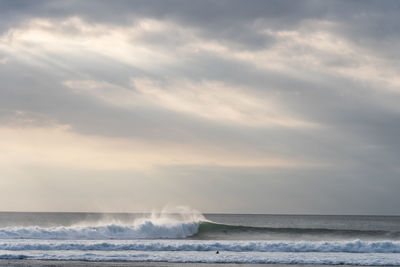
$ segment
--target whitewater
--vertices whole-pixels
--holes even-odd
[[[170,214],[128,215],[58,214],[0,214],[0,259],[74,260],[97,261],[171,262],[212,263],[269,263],[292,264],[338,264],[361,265],[400,265],[400,218],[396,217],[328,216],[311,217],[305,216],[253,215],[236,215],[212,214],[204,216],[198,213]]]

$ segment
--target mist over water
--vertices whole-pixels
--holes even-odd
[[[5,239],[14,239],[18,238],[33,239],[134,239],[157,238],[183,238],[192,236],[198,232],[199,223],[207,221],[203,215],[198,211],[183,207],[176,207],[174,208],[167,208],[147,214],[123,214],[69,213],[1,213],[6,218],[2,222],[0,230],[0,238]]]
[[[209,214],[204,215],[192,209],[179,207],[165,209],[146,214],[112,213],[105,214],[95,213],[0,213],[0,258],[64,259],[68,260],[133,261],[215,262],[262,263],[345,264],[374,265],[400,264],[400,217],[376,216],[321,216],[275,215]],[[215,254],[217,250],[221,252],[217,258]],[[314,257],[310,257],[311,253],[317,253]]]

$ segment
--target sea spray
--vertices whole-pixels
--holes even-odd
[[[45,213],[35,214],[25,213],[21,214],[5,213],[0,218],[0,259],[82,260],[89,261],[120,261],[149,262],[160,261],[173,262],[246,263],[321,264],[390,265],[400,265],[400,250],[399,227],[400,217],[364,216],[299,216],[216,214],[208,214],[206,219],[200,214],[188,209],[167,208],[150,214],[95,214],[67,213],[51,214]]]
[[[150,214],[146,214],[131,221],[123,221],[118,219],[105,217],[95,222],[80,222],[70,226],[42,227],[37,226],[17,227],[8,227],[0,228],[0,239],[89,239],[131,239],[184,238],[192,236],[198,232],[199,224],[206,220],[200,212],[186,207],[167,207],[158,212],[154,211]]]

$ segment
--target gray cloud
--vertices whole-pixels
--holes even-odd
[[[235,167],[211,165],[191,165],[157,166],[158,174],[119,172],[121,183],[132,185],[131,176],[147,178],[140,184],[146,192],[162,178],[180,185],[182,190],[167,185],[165,194],[159,187],[160,201],[151,204],[158,205],[172,194],[176,202],[188,199],[191,204],[211,210],[222,193],[228,204],[217,208],[241,212],[249,211],[254,212],[357,213],[398,214],[400,210],[393,204],[400,200],[397,193],[399,169],[400,146],[397,140],[400,135],[399,92],[396,83],[390,84],[399,68],[398,61],[398,1],[204,1],[198,2],[176,1],[7,1],[0,2],[0,32],[5,33],[10,29],[22,27],[32,19],[39,18],[59,20],[77,16],[87,23],[130,27],[144,18],[173,23],[173,27],[186,29],[201,42],[216,43],[228,51],[201,49],[199,44],[193,44],[198,51],[185,50],[185,45],[190,44],[185,33],[174,35],[167,31],[144,33],[140,40],[141,44],[165,54],[171,54],[175,60],[167,63],[153,62],[153,69],[137,63],[131,64],[96,52],[79,50],[80,54],[64,54],[56,51],[36,50],[28,55],[8,52],[0,46],[0,58],[7,58],[7,62],[0,65],[0,121],[3,126],[46,127],[54,125],[69,125],[73,133],[111,138],[125,138],[199,146],[209,145],[230,153],[251,155],[255,157],[275,156],[322,164],[318,166],[275,168],[262,166],[248,167]],[[218,81],[260,101],[266,106],[271,97],[302,120],[318,125],[314,127],[286,127],[274,125],[250,126],[212,119],[166,108],[155,103],[129,106],[108,104],[96,97],[74,92],[63,83],[69,80],[88,80],[104,82],[140,94],[130,81],[136,78],[147,78],[162,84],[183,80],[195,85],[208,81]],[[354,53],[342,54],[300,44],[288,48],[289,41],[266,31],[298,32],[307,41],[305,34],[313,32],[327,32],[354,48]],[[282,52],[283,67],[262,68],[264,58],[246,59],[238,57],[235,53],[260,53],[270,51]],[[369,63],[375,69],[372,74],[363,76],[349,72]],[[78,29],[65,27],[57,30],[62,34],[68,33],[71,38],[82,33]],[[71,170],[71,175],[95,177],[99,172]],[[46,170],[41,169],[33,176],[45,176]],[[209,195],[210,203],[202,203],[205,194]],[[304,59],[294,59],[298,55],[304,55]],[[61,170],[51,169],[52,175]],[[52,182],[41,181],[51,187]],[[319,67],[311,65],[316,60]]]
[[[338,31],[354,37],[354,41],[398,38],[397,23],[397,15],[400,8],[398,1],[385,1],[385,5],[378,1],[336,1],[322,2],[313,0],[303,1],[268,1],[254,0],[250,2],[236,1],[203,1],[195,3],[176,0],[168,1],[128,1],[122,0],[114,1],[112,5],[107,1],[41,1],[33,3],[25,0],[1,1],[1,8],[3,31],[11,26],[35,17],[60,18],[75,16],[81,17],[92,22],[120,24],[129,24],[139,18],[147,17],[161,19],[175,20],[185,25],[190,25],[200,29],[210,38],[225,39],[239,43],[243,43],[243,48],[261,46],[269,40],[256,33],[257,27],[256,21],[262,21],[257,24],[274,29],[295,29],[302,20],[328,20],[339,23]]]

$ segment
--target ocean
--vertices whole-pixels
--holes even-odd
[[[318,264],[379,265],[400,265],[400,216],[342,216],[235,214],[214,214],[184,213],[180,214],[158,213],[146,214],[118,213],[24,213],[2,212],[0,216],[0,259],[16,259],[80,261],[130,262],[224,263]]]

